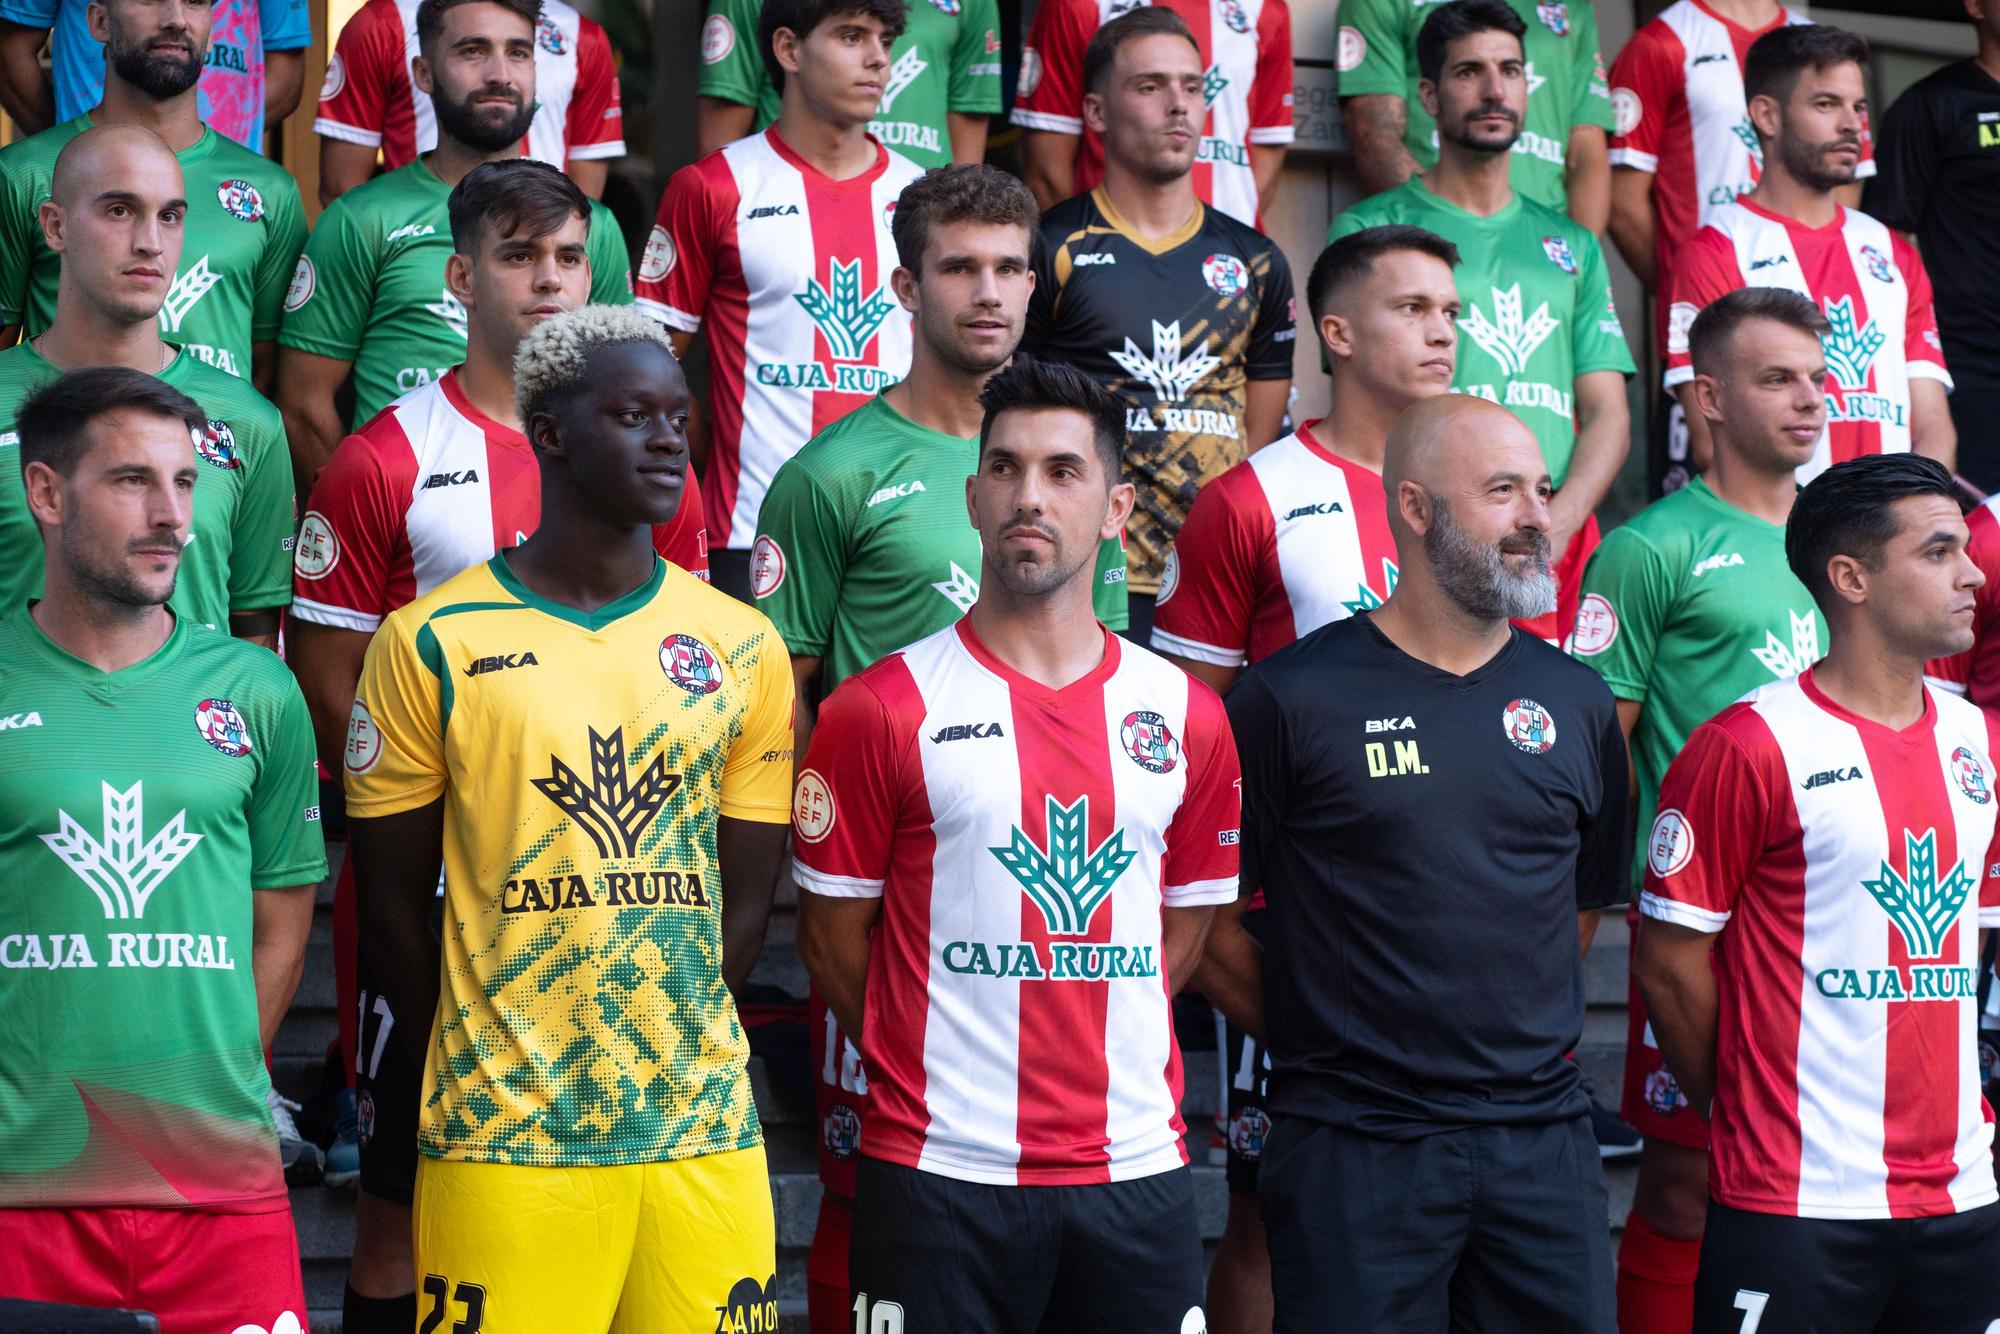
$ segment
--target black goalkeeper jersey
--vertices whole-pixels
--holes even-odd
[[[1128,404],[1126,469],[1137,490],[1137,506],[1127,529],[1132,592],[1156,594],[1169,547],[1199,488],[1266,442],[1243,438],[1248,380],[1289,380],[1296,334],[1291,273],[1283,255],[1269,237],[1203,204],[1183,232],[1157,240],[1139,237],[1118,216],[1101,189],[1065,201],[1043,215],[1035,253],[1036,286],[1029,307],[1023,350],[1075,365],[1122,396]]]
[[[1612,695],[1594,671],[1519,629],[1489,663],[1458,677],[1403,654],[1364,614],[1323,627],[1251,668],[1227,699],[1242,764],[1241,884],[1265,891],[1265,1008],[1271,1064],[1270,1108],[1391,1139],[1469,1123],[1547,1123],[1588,1111],[1574,1064],[1564,1058],[1579,1039],[1585,1014],[1576,912],[1626,901],[1628,765]]]

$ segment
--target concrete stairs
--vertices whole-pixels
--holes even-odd
[[[750,1073],[767,1138],[779,1251],[779,1290],[782,1334],[806,1334],[804,1265],[821,1199],[815,1157],[817,1131],[811,1107],[782,1094],[760,1057],[752,1057]],[[274,1063],[279,1090],[300,1100],[318,1083],[324,1052],[335,1031],[331,922],[332,878],[321,886],[304,978],[275,1046]],[[1627,929],[1621,913],[1606,913],[1585,966],[1588,1021],[1577,1058],[1603,1101],[1616,1106],[1622,1065],[1625,1028]],[[312,1326],[317,1334],[339,1334],[342,1286],[353,1237],[353,1192],[316,1186],[291,1192]],[[1203,1240],[1211,1250],[1221,1234],[1226,1210],[1226,1188],[1220,1160],[1210,1161],[1211,1131],[1219,1097],[1217,1056],[1209,1030],[1182,1033],[1186,1074],[1185,1116],[1200,1203]],[[788,896],[775,908],[765,948],[752,981],[804,996],[807,976],[794,948],[796,911]],[[1633,1160],[1607,1165],[1611,1202],[1607,1225],[1616,1233],[1631,1204]],[[346,845],[328,845],[336,871]]]

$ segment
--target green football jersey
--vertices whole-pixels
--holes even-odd
[[[453,251],[447,204],[451,190],[421,158],[341,195],[322,216],[297,263],[285,301],[280,345],[351,364],[356,402],[352,426],[357,429],[389,403],[461,363],[466,355],[467,312],[445,283],[446,265]],[[593,201],[588,251],[592,269],[591,301],[625,305],[632,301],[628,252],[616,221],[603,205]]]
[[[1574,383],[1582,373],[1610,370],[1632,376],[1636,369],[1617,316],[1605,260],[1596,237],[1564,215],[1516,193],[1507,205],[1489,217],[1477,216],[1432,193],[1417,176],[1404,185],[1362,201],[1333,220],[1329,241],[1378,224],[1411,224],[1451,239],[1462,255],[1455,277],[1461,299],[1454,390],[1486,398],[1510,409],[1534,431],[1555,485],[1563,484],[1575,444]]]
[[[158,377],[196,401],[210,420],[194,451],[199,461],[191,527],[170,606],[185,619],[226,632],[229,613],[284,607],[291,603],[294,502],[292,467],[280,413],[250,385],[182,351]],[[43,542],[25,501],[15,420],[20,406],[32,393],[63,373],[25,342],[0,353],[0,617],[42,594]]]
[[[1567,209],[1566,171],[1569,136],[1574,125],[1597,126],[1609,132],[1614,126],[1613,109],[1593,11],[1589,0],[1506,0],[1525,23],[1524,49],[1529,96],[1522,134],[1514,146],[1509,178],[1517,191],[1559,212]],[[1438,157],[1437,127],[1419,99],[1416,42],[1424,21],[1436,11],[1438,0],[1342,0],[1338,13],[1338,96],[1385,94],[1404,98],[1407,118],[1405,146],[1421,167],[1428,168]]]
[[[1639,804],[1637,830],[1650,830],[1665,771],[1695,728],[1753,689],[1800,674],[1821,656],[1826,630],[1816,606],[1785,560],[1784,529],[1725,502],[1700,477],[1608,534],[1587,565],[1570,651],[1597,668],[1617,698],[1642,704],[1631,742]],[[1635,888],[1645,873],[1646,850],[1642,836],[1634,868]]]
[[[209,129],[195,145],[178,154],[188,204],[178,271],[158,316],[162,336],[232,375],[249,379],[252,344],[277,338],[288,282],[306,239],[307,225],[296,183],[282,167]],[[40,205],[47,200],[54,163],[62,148],[93,124],[87,114],[0,149],[0,324],[20,324],[24,340],[46,331],[54,317],[61,258],[44,243],[39,222]]]
[[[285,1187],[270,1116],[252,965],[254,891],[313,885],[326,875],[310,720],[298,686],[277,655],[179,619],[164,645],[144,661],[110,674],[74,658],[47,639],[25,607],[0,620],[0,886],[0,1093],[0,1208],[155,1207],[256,1211],[285,1207]]]
[[[907,10],[907,26],[892,48],[893,61],[876,115],[867,128],[876,139],[927,169],[952,163],[947,114],[994,115],[1001,111],[999,16],[996,0],[913,0]],[[701,94],[757,108],[752,132],[760,132],[777,119],[780,98],[769,77],[757,42],[762,0],[710,0],[702,41]]]
[[[978,597],[982,542],[966,511],[965,486],[977,460],[977,441],[940,433],[907,419],[879,395],[820,432],[779,469],[763,502],[752,560],[752,586],[758,608],[771,618],[792,654],[822,657],[825,692],[875,661],[959,619]],[[1125,553],[1116,537],[1101,544],[1092,589],[1097,617],[1114,630],[1127,626]]]

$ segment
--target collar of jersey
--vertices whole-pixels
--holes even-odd
[[[204,123],[203,133],[194,144],[175,153],[178,162],[185,165],[201,160],[214,150],[216,141],[222,137]],[[80,114],[77,118],[82,124],[79,134],[96,126],[92,110]]]
[[[1051,687],[1018,671],[1004,662],[986,646],[976,633],[967,614],[953,626],[961,646],[979,667],[1000,678],[1010,691],[1044,705],[1059,707],[1078,698],[1094,698],[1102,686],[1118,669],[1122,647],[1117,636],[1100,624],[1099,628],[1106,641],[1103,661],[1084,676],[1060,688]]]
[[[1114,207],[1101,183],[1090,192],[1092,202],[1107,224],[1132,244],[1153,255],[1165,254],[1186,243],[1198,233],[1205,222],[1206,206],[1197,198],[1196,206],[1187,223],[1172,233],[1159,238],[1148,237],[1138,232]]]
[[[1418,194],[1423,201],[1427,201],[1435,207],[1459,216],[1476,225],[1488,227],[1511,227],[1522,210],[1523,197],[1518,190],[1513,192],[1507,204],[1493,214],[1487,215],[1476,214],[1449,199],[1430,191],[1420,174],[1412,174],[1405,187]]]
[[[869,187],[885,172],[889,163],[889,151],[872,136],[867,136],[876,149],[876,160],[873,165],[857,176],[836,180],[827,176],[815,166],[798,154],[781,138],[774,124],[765,130],[766,140],[781,158],[811,180],[817,189],[846,190]]]
[[[1852,712],[1827,696],[1817,685],[1813,668],[1809,667],[1797,679],[1798,685],[1809,701],[1825,712],[1863,732],[1897,745],[1908,747],[1919,743],[1928,744],[1937,723],[1937,709],[1928,683],[1924,690],[1925,708],[1919,719],[1902,729],[1896,729]]]
[[[483,434],[490,443],[498,443],[510,448],[529,449],[525,434],[497,422],[474,405],[464,391],[457,373],[462,365],[449,370],[437,382],[448,405],[468,423]]]
[[[1749,28],[1736,22],[1717,12],[1702,0],[1692,0],[1694,7],[1704,15],[1721,25],[1732,34],[1741,33],[1753,40],[1776,28],[1790,23],[1792,15],[1788,6],[1781,4],[1778,17],[1770,23],[1757,28]]]
[[[559,603],[533,592],[514,575],[505,558],[505,552],[497,552],[487,563],[488,570],[505,591],[527,607],[593,632],[600,630],[621,618],[643,608],[653,600],[664,579],[666,563],[656,557],[651,575],[642,585],[595,610],[587,612]]]
[[[19,637],[32,653],[37,654],[67,677],[99,694],[117,693],[142,683],[178,657],[186,633],[184,618],[173,612],[173,627],[161,646],[146,658],[116,672],[107,672],[76,657],[49,638],[30,613],[29,604],[23,604],[10,618]]]
[[[1753,201],[1747,193],[1736,197],[1734,203],[1758,217],[1781,225],[1790,231],[1816,236],[1836,235],[1843,229],[1848,210],[1844,205],[1837,205],[1835,218],[1829,223],[1819,227],[1810,226],[1795,218],[1778,213]]]
[[[1734,519],[1762,525],[1782,535],[1783,525],[1773,524],[1768,520],[1744,510],[1723,498],[1707,484],[1705,477],[1697,475],[1685,488],[1699,498],[1699,502],[1726,512]]]
[[[978,437],[957,437],[924,425],[904,415],[888,401],[885,390],[877,393],[863,409],[873,408],[885,418],[884,427],[913,437],[927,444],[951,443],[961,445],[976,441]]]
[[[1375,625],[1371,616],[1364,612],[1348,618],[1383,652],[1394,658],[1402,669],[1449,689],[1463,690],[1478,686],[1506,666],[1517,652],[1526,633],[1514,627],[1506,643],[1486,661],[1463,675],[1453,673],[1421,660],[1406,652]]]
[[[1381,475],[1378,471],[1356,461],[1345,458],[1322,445],[1311,433],[1311,429],[1323,419],[1315,418],[1304,423],[1295,434],[1299,445],[1314,457],[1349,474],[1356,473],[1364,474],[1380,483]]]

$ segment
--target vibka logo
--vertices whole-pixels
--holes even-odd
[[[143,832],[143,782],[121,792],[108,783],[102,783],[102,839],[82,827],[67,811],[59,810],[59,831],[54,834],[44,834],[39,837],[96,895],[107,919],[142,919],[150,898],[204,837],[186,829],[185,809],[178,812],[148,839]]]
[[[1162,403],[1178,403],[1211,372],[1221,365],[1221,360],[1204,346],[1184,352],[1180,320],[1168,324],[1152,321],[1152,350],[1150,355],[1144,352],[1127,335],[1122,351],[1113,351],[1110,356],[1126,373],[1146,383]]]
[[[1765,645],[1751,648],[1754,655],[1778,680],[1788,680],[1798,675],[1821,657],[1817,620],[1813,613],[1789,612],[1791,637],[1789,645],[1780,640],[1777,635],[1767,630]]]
[[[210,266],[208,257],[205,253],[192,265],[177,276],[163,302],[158,317],[163,332],[171,333],[179,332],[189,311],[222,279]]]
[[[804,292],[794,294],[826,338],[834,359],[842,361],[858,361],[864,356],[881,325],[895,309],[895,304],[880,286],[864,298],[861,292],[862,262],[859,258],[845,264],[835,259],[829,259],[829,284],[823,287],[815,276]]]
[[[1096,848],[1086,853],[1089,798],[1081,795],[1067,808],[1052,796],[1046,797],[1047,849],[1037,846],[1015,825],[1009,846],[989,849],[1016,880],[1042,914],[1051,935],[1083,935],[1118,878],[1128,869],[1138,854],[1125,847],[1124,830],[1116,830]]]
[[[1521,376],[1535,352],[1560,326],[1560,321],[1550,315],[1544,300],[1531,315],[1524,315],[1524,303],[1519,283],[1507,289],[1490,288],[1494,313],[1490,319],[1476,302],[1470,304],[1459,325],[1509,376]]]
[[[630,780],[621,726],[605,736],[589,728],[590,770],[586,779],[558,757],[551,755],[551,776],[532,780],[532,784],[589,836],[601,858],[637,857],[641,838],[682,782],[682,775],[666,772],[664,751],[657,751],[636,782]]]
[[[896,59],[891,68],[878,105],[878,116],[888,116],[896,99],[921,76],[928,66],[920,57],[916,47],[912,46]]]

